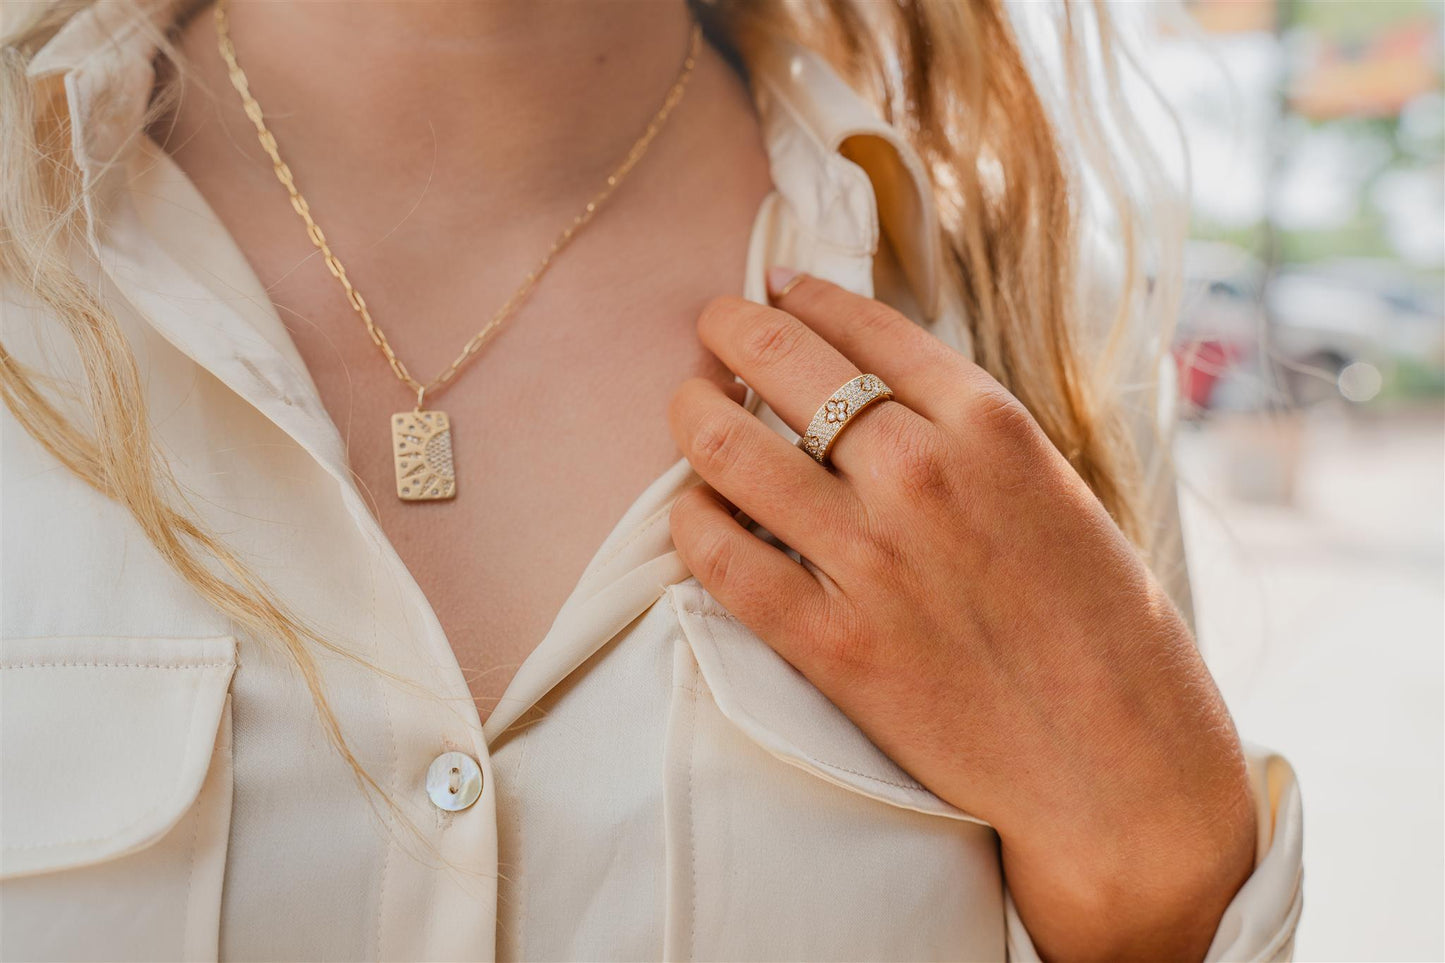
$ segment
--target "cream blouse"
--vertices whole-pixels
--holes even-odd
[[[935,797],[872,745],[837,708],[690,579],[669,542],[668,505],[695,478],[681,461],[646,489],[612,531],[484,726],[434,612],[376,523],[348,473],[345,447],[265,290],[195,187],[141,129],[156,48],[118,4],[103,2],[77,17],[31,61],[31,76],[62,79],[86,189],[89,244],[74,254],[96,295],[118,314],[139,358],[156,434],[195,510],[303,617],[368,663],[319,655],[332,706],[361,761],[405,812],[405,822],[367,798],[320,730],[309,693],[285,657],[202,602],[158,556],[127,512],[70,475],[5,413],[3,426],[3,612],[0,639],[0,955],[7,959],[467,960],[512,959],[1036,959],[1028,933],[1012,909],[992,828]],[[956,297],[944,281],[937,224],[919,159],[819,59],[802,49],[780,48],[753,80],[776,189],[759,210],[748,253],[745,295],[763,301],[765,267],[785,263],[889,300],[962,350],[969,349]],[[1280,757],[1250,750],[1260,827],[1257,868],[1223,917],[1210,960],[1286,959],[1301,905],[1301,807],[1292,771]],[[79,378],[76,356],[60,326],[12,279],[3,290],[4,346],[21,361],[57,378]]]

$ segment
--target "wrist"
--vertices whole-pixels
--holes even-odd
[[[1134,798],[1121,805],[1081,805],[1057,814],[1045,824],[1000,830],[1005,873],[1016,905],[1040,953],[1047,958],[1144,958],[1203,959],[1224,910],[1253,870],[1256,842],[1254,809],[1241,754],[1236,772],[1210,775],[1188,793],[1157,792],[1146,782],[1136,783]]]

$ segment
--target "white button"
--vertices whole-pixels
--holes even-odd
[[[478,799],[482,791],[483,779],[481,769],[473,758],[461,752],[447,752],[437,757],[431,764],[427,772],[426,787],[430,798],[437,807],[446,811],[458,811],[468,808]]]

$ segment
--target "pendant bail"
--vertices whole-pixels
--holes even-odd
[[[421,384],[416,384],[416,393],[417,397],[415,409],[414,410],[418,412],[422,411],[424,406],[424,395],[426,390],[426,386]]]

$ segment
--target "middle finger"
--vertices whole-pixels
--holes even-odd
[[[818,469],[809,456],[759,421],[754,415],[724,395],[715,383],[699,377],[685,382],[675,394],[669,412],[674,438],[699,475],[726,499],[792,547],[811,558],[832,557],[841,539],[837,532],[851,531],[858,503],[841,479]]]

